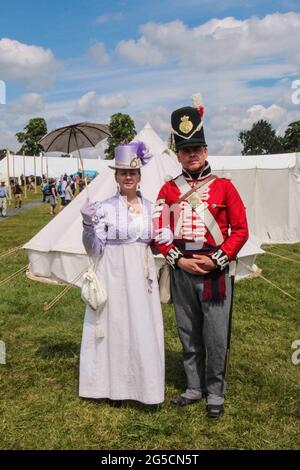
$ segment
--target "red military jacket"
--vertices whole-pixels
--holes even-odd
[[[155,243],[156,248],[169,260],[170,255],[179,249],[184,256],[191,255],[196,252],[211,253],[218,251],[226,255],[227,261],[234,260],[237,254],[248,239],[248,230],[245,207],[234,185],[227,179],[211,175],[209,165],[205,169],[206,176],[196,180],[187,177],[183,174],[164,184],[159,193],[156,203],[153,219],[154,230],[160,228],[166,227],[170,228],[174,235],[174,240],[170,245]],[[189,202],[185,199],[178,203],[178,199],[196,184],[203,186],[192,196]],[[192,206],[190,203],[192,198]]]

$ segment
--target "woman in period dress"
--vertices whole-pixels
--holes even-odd
[[[158,404],[164,401],[164,347],[162,315],[154,261],[149,245],[151,241],[151,233],[152,203],[141,196],[137,189],[141,178],[140,168],[151,158],[144,144],[140,142],[118,146],[115,151],[115,166],[109,166],[115,170],[115,178],[119,188],[115,196],[101,202],[92,203],[87,201],[81,211],[83,219],[83,242],[88,254],[99,260],[96,270],[99,278],[106,290],[108,299],[100,314],[87,307],[84,323],[80,359],[80,374],[79,395],[83,397],[96,398],[107,398],[114,401],[127,400],[134,400],[147,404]],[[100,338],[96,336],[96,321],[105,336]]]

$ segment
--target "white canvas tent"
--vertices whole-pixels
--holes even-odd
[[[81,164],[79,159],[74,157],[60,157],[50,156],[46,157],[41,155],[36,157],[30,156],[14,155],[11,154],[7,157],[6,157],[0,161],[0,179],[4,181],[8,181],[8,169],[10,178],[19,178],[24,172],[24,159],[25,161],[25,172],[26,176],[36,175],[37,176],[48,175],[49,178],[57,178],[65,173],[68,175],[75,173],[81,169]],[[86,170],[95,170],[100,174],[104,168],[106,168],[108,164],[108,160],[94,159],[82,159],[84,168]]]
[[[300,242],[300,153],[257,156],[218,156],[208,157],[215,174],[222,176],[230,175],[232,181],[237,188],[246,206],[248,222],[250,230],[258,238],[261,243],[295,243]]]
[[[114,178],[114,173],[111,169],[107,168],[91,182],[88,188],[83,191],[60,213],[24,246],[29,252],[30,268],[30,276],[56,281],[60,280],[77,285],[81,285],[81,277],[78,281],[76,277],[87,269],[88,261],[82,241],[82,220],[79,212],[87,196],[87,190],[91,201],[103,200],[113,195],[116,190],[116,184]],[[141,189],[144,196],[154,202],[159,190],[164,182],[166,175],[175,176],[180,173],[181,168],[174,153],[168,150],[166,145],[148,123],[141,132],[137,135],[135,140],[141,140],[147,144],[154,157],[142,170],[142,176]],[[263,252],[254,238],[243,249],[245,264],[253,266],[256,254]],[[249,271],[242,266],[238,267],[238,277],[249,276]]]

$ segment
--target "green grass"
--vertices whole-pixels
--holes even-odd
[[[79,399],[78,394],[78,378],[79,356],[84,307],[79,290],[71,289],[61,303],[47,313],[43,313],[43,304],[54,298],[63,287],[45,285],[28,280],[23,274],[8,285],[0,288],[0,339],[5,341],[7,350],[6,365],[0,365],[0,449],[266,449],[300,449],[300,366],[291,364],[292,342],[300,337],[299,305],[258,279],[242,281],[235,286],[234,316],[231,361],[225,416],[216,422],[206,418],[203,402],[181,409],[172,409],[168,401],[185,387],[185,381],[181,358],[181,351],[172,306],[164,306],[166,361],[166,396],[164,405],[159,409],[131,403],[121,409],[113,408],[103,402]],[[50,218],[47,206],[40,206],[3,221],[0,227],[1,239],[0,252],[29,240]],[[299,265],[263,254],[257,261],[265,276],[294,296],[299,298]],[[27,263],[26,253],[20,252],[2,260],[0,280]],[[300,244],[270,247],[274,253],[292,256],[300,261]]]

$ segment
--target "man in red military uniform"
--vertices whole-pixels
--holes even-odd
[[[217,417],[224,413],[224,399],[226,386],[225,373],[225,366],[228,341],[232,291],[232,283],[229,274],[229,266],[247,240],[248,232],[245,209],[242,201],[235,187],[229,180],[214,176],[206,159],[208,155],[203,126],[203,106],[196,95],[196,106],[181,108],[173,112],[171,117],[172,131],[178,157],[183,169],[181,174],[164,185],[159,192],[154,213],[153,224],[159,235],[156,239],[156,247],[166,258],[171,267],[171,292],[180,339],[183,347],[183,360],[187,381],[187,389],[178,397],[171,400],[172,405],[181,406],[193,403],[206,396],[207,403],[206,408],[209,417]]]

